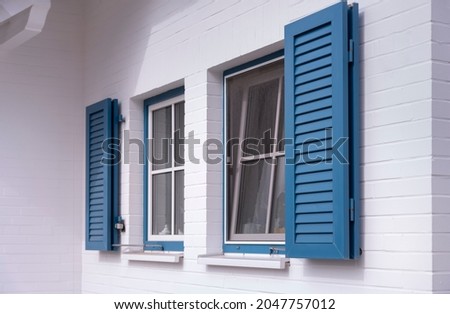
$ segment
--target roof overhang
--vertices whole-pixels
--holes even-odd
[[[51,0],[0,0],[0,49],[5,50],[13,49],[32,38],[41,32],[44,26],[48,12],[51,6]]]

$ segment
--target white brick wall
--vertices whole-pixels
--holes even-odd
[[[81,291],[81,211],[84,206],[82,201],[83,159],[82,149],[83,145],[84,112],[81,81],[82,77],[82,6],[80,1],[52,1],[52,6],[42,33],[20,47],[10,52],[0,52],[0,94],[2,98],[0,106],[0,214],[0,293],[74,293]]]
[[[362,190],[363,194],[362,235],[363,256],[360,260],[344,262],[293,260],[288,270],[282,271],[211,267],[196,264],[196,255],[219,251],[222,243],[222,223],[221,166],[186,164],[186,211],[185,260],[178,265],[124,261],[116,254],[83,251],[82,292],[175,292],[200,293],[233,292],[426,292],[433,290],[447,291],[450,269],[446,267],[448,234],[444,232],[432,236],[433,227],[446,225],[431,216],[441,203],[441,218],[445,217],[445,196],[431,195],[444,182],[432,179],[431,174],[445,172],[445,158],[450,151],[432,141],[431,137],[435,130],[449,130],[445,123],[432,125],[432,114],[439,111],[450,117],[445,101],[436,102],[434,96],[438,94],[447,99],[445,88],[431,82],[431,77],[438,74],[448,79],[448,74],[431,59],[431,0],[402,1],[374,0],[360,0],[361,21],[362,91]],[[184,83],[186,90],[186,134],[192,130],[201,138],[221,138],[221,76],[223,70],[281,48],[284,24],[337,2],[333,0],[309,1],[224,1],[151,1],[89,0],[86,11],[85,106],[105,97],[119,97],[127,121],[124,128],[142,138],[143,120],[142,100]],[[121,207],[127,222],[127,230],[123,243],[139,243],[142,238],[142,165],[123,165]],[[433,161],[432,153],[439,151],[444,157]],[[442,136],[439,143],[448,143],[449,139]],[[448,35],[441,29],[440,34],[448,39]],[[437,34],[437,26],[433,24],[433,34]],[[432,49],[434,55],[442,49]],[[432,250],[442,252],[431,255]]]
[[[450,152],[449,148],[450,138],[450,96],[449,92],[450,84],[450,2],[434,0],[432,12],[432,77],[433,99],[432,115],[433,119],[433,159],[432,168],[433,182],[432,186],[433,202],[433,288],[436,292],[445,293],[450,293],[450,210],[448,205],[450,197]]]

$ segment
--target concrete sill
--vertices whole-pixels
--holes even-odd
[[[153,262],[172,263],[179,263],[183,257],[183,253],[175,252],[141,252],[137,253],[136,251],[132,253],[122,253],[122,257],[126,260],[131,261]]]
[[[199,264],[202,264],[212,266],[239,267],[253,268],[270,269],[285,269],[287,264],[289,263],[289,259],[281,256],[265,256],[237,255],[227,255],[217,254],[215,255],[200,255],[197,260]]]

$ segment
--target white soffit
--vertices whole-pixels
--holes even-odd
[[[51,6],[51,0],[0,0],[0,49],[5,50],[14,49],[35,36],[41,32],[44,26],[48,12]]]

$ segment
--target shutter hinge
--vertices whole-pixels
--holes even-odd
[[[121,114],[119,114],[118,117],[118,122],[121,123],[125,122],[125,117]]]
[[[348,53],[349,53],[348,57],[348,61],[349,63],[353,63],[354,59],[354,41],[355,40],[351,39],[349,41]]]
[[[350,198],[349,203],[349,208],[350,206],[349,211],[350,220],[352,223],[355,219],[355,202],[353,198]]]
[[[114,227],[115,229],[121,231],[121,232],[125,232],[125,223],[123,218],[121,217],[123,216],[118,216],[117,218],[116,216]]]

